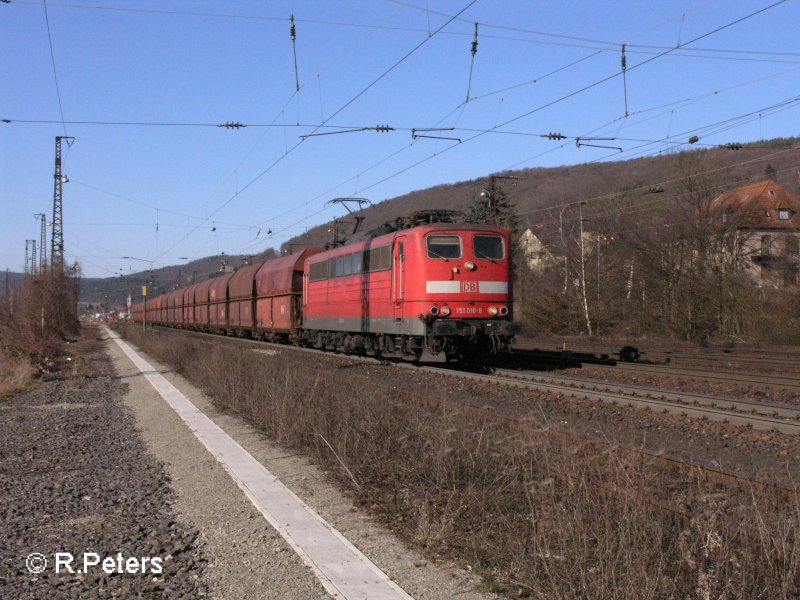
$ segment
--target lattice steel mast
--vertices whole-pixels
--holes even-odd
[[[40,221],[41,228],[39,246],[39,272],[44,273],[47,268],[46,237],[46,231],[47,225],[45,213],[39,213],[34,215],[35,218]]]
[[[62,200],[63,190],[63,183],[67,181],[66,177],[62,175],[62,161],[61,144],[62,140],[66,140],[69,146],[75,137],[63,136],[56,136],[55,141],[55,164],[54,183],[53,224],[51,251],[51,261],[53,270],[63,271],[64,261],[63,216]]]

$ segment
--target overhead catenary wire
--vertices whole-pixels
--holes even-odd
[[[57,71],[51,30],[47,6],[47,0],[42,0],[48,38],[50,53],[52,67],[60,115],[65,137],[69,137],[67,132],[61,95]]]
[[[466,139],[461,143],[467,143],[508,124],[515,122],[600,85],[620,76],[620,72],[616,72],[598,80],[510,119],[496,126],[478,133]],[[786,2],[786,0],[780,0],[724,24],[694,38],[685,44],[691,44],[754,17]],[[362,193],[425,163],[457,146],[451,145],[392,173],[369,185],[360,189],[357,193]],[[628,67],[628,70],[639,68],[661,57],[673,52],[676,48],[671,48],[632,66]]]
[[[609,50],[619,46],[621,42],[616,40],[604,40],[522,28],[521,27],[481,22],[486,28],[523,33],[549,38],[578,41],[584,44],[554,42],[482,33],[483,38],[539,44],[581,48]],[[159,15],[242,20],[258,20],[276,22],[288,22],[287,17],[222,13],[218,13],[125,7],[103,6],[96,3],[89,5],[50,2],[50,6],[65,9],[79,9],[116,12],[124,12]],[[430,30],[411,27],[390,26],[385,24],[359,23],[326,19],[296,18],[294,22],[337,27],[343,27],[430,34]],[[708,52],[735,55],[787,56],[800,57],[800,52],[789,52],[743,49],[687,48],[681,45],[679,50],[689,52]],[[646,51],[660,51],[670,48],[662,45],[628,44],[628,53],[641,52],[637,48]],[[446,31],[441,35],[468,37],[474,35],[470,32],[456,31]],[[426,9],[407,2],[393,2],[398,5],[425,11]],[[24,5],[34,5],[36,0],[15,0],[13,4]],[[428,13],[450,18],[448,13],[430,10]],[[586,44],[597,44],[592,47]],[[469,22],[465,18],[460,21]]]
[[[697,128],[695,128],[674,134],[667,138],[653,142],[647,142],[626,151],[630,159],[654,150],[644,150],[638,153],[630,154],[635,150],[646,148],[654,143],[661,143],[665,146],[673,147],[686,144],[697,145],[700,135],[709,136],[723,132],[760,118],[759,115],[767,114],[771,115],[784,110],[800,107],[800,96],[799,96],[759,109]],[[690,134],[699,137],[695,142],[690,141]],[[601,157],[589,162],[599,162],[609,157]],[[673,142],[672,139],[681,138],[679,142]]]
[[[532,114],[604,83],[620,75],[619,71],[597,81],[506,121],[489,129],[483,130],[461,142],[465,143],[471,141]],[[354,193],[363,193],[407,172],[458,146],[456,143],[420,159],[369,184],[357,189]],[[781,0],[726,23],[694,38],[685,44],[691,44],[744,21],[784,3],[786,0]],[[668,49],[629,68],[638,68],[672,52],[677,48],[668,48]],[[322,209],[291,225],[294,226],[325,211]],[[555,148],[542,153],[541,155],[558,150]],[[464,105],[462,104],[451,112],[455,112]]]
[[[622,41],[618,40],[604,40],[574,35],[536,30],[515,26],[492,23],[481,21],[484,28],[531,34],[544,37],[601,45],[605,47],[600,49],[610,50],[621,45]],[[783,56],[800,56],[800,53],[793,52],[758,51],[754,50],[734,49],[686,48],[682,45],[675,47],[657,45],[633,44],[627,43],[628,51],[632,48],[639,48],[647,50],[663,51],[671,48],[695,52],[712,52],[736,54],[749,54]],[[398,0],[386,0],[392,3],[417,10],[427,10],[421,7],[406,1]],[[553,45],[564,45],[582,48],[591,48],[591,46],[556,43]],[[632,39],[663,25],[662,24],[630,37]],[[429,11],[443,17],[452,16],[447,13],[440,11]],[[506,37],[488,35],[484,33],[484,38],[497,37],[501,39],[511,39]],[[467,19],[459,18],[460,22],[469,23]],[[534,41],[518,39],[515,41]],[[681,13],[682,17],[688,13]],[[467,32],[460,35],[469,35]]]
[[[581,89],[571,93],[545,105],[509,120],[493,128],[477,134],[481,136],[484,132],[488,133],[516,121],[555,103],[567,98],[571,97],[579,93],[615,77],[617,75],[612,75]],[[784,0],[775,3],[727,24],[707,33],[697,37],[687,43],[687,44],[709,36],[715,33],[776,6],[783,3]],[[634,66],[633,68],[642,66],[658,57],[654,57]]]
[[[395,172],[388,176],[368,186],[360,188],[356,187],[355,193],[359,193],[376,186],[391,178],[399,175],[406,172],[423,163],[433,158],[442,152],[436,151],[429,156],[406,167],[400,170]],[[766,10],[771,7],[767,7],[759,11],[747,15],[741,19],[738,19],[734,22],[729,23],[713,31],[718,31],[735,23],[748,18]],[[324,209],[308,215],[307,215],[306,219],[303,219],[291,225],[296,225],[302,222],[307,219],[322,213]],[[400,153],[404,149],[402,148],[388,157],[386,158],[393,158],[395,155]],[[363,172],[356,176],[352,177],[347,181],[357,180],[360,175],[363,175]],[[721,92],[716,91],[708,93],[708,96],[716,95]],[[307,206],[311,202],[315,199],[313,199],[303,204],[303,206]],[[709,32],[703,36],[699,36],[697,39],[704,37],[714,32]],[[557,149],[551,149],[541,154],[545,154],[553,151]],[[696,98],[692,99],[684,99],[684,101],[691,100],[697,101],[699,99]],[[792,71],[794,69],[790,69],[779,74],[781,74]],[[453,147],[448,147],[443,152],[445,152]],[[658,107],[654,107],[647,110],[654,110]],[[731,88],[726,89],[733,89],[738,86],[731,86]],[[774,74],[766,77],[770,77],[778,74]],[[334,186],[333,190],[340,186]],[[454,111],[459,109],[461,107],[457,107]],[[290,210],[285,212],[291,212],[291,208]],[[643,110],[638,112],[644,112]],[[473,137],[468,139],[474,139]],[[407,149],[408,147],[404,148]]]
[[[347,101],[321,124],[324,125],[346,109],[415,53],[459,16],[465,12],[477,2],[477,0],[470,0],[455,16],[444,23],[428,37],[417,44],[385,70],[376,78]],[[243,192],[253,185],[305,142],[307,139],[301,139],[290,148],[282,155],[276,159],[247,183],[241,190]],[[202,221],[206,222],[232,202],[239,195],[235,195],[230,197]],[[204,223],[200,223],[193,231],[188,233],[177,241],[163,253],[166,254],[181,243]],[[310,133],[316,133],[317,128]]]

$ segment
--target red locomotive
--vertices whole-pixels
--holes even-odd
[[[337,351],[416,360],[425,353],[472,361],[507,349],[520,326],[513,322],[509,233],[500,227],[469,224],[431,223],[378,235],[356,243],[326,251],[311,249],[257,264],[137,304],[132,310],[133,321],[276,341],[284,341]]]

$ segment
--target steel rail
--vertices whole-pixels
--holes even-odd
[[[747,426],[763,430],[772,430],[789,434],[800,434],[800,423],[773,417],[736,413],[725,409],[682,405],[671,401],[648,398],[639,398],[617,393],[582,389],[570,386],[521,380],[515,377],[469,373],[462,371],[449,371],[453,374],[472,380],[503,383],[508,385],[558,394],[564,396],[643,408],[656,409],[662,412]],[[426,370],[442,372],[444,369],[433,367],[417,367]]]
[[[667,359],[684,360],[692,362],[705,362],[718,363],[723,362],[748,365],[760,368],[767,366],[800,368],[800,360],[792,357],[800,356],[800,353],[792,351],[753,351],[745,350],[737,351],[733,350],[714,353],[692,352],[677,350],[644,349],[640,351],[642,357],[646,359]],[[586,345],[573,345],[568,348],[548,347],[524,348],[515,348],[514,354],[524,354],[528,352],[535,352],[563,354],[567,356],[571,354],[581,354],[594,355],[598,357],[614,357],[619,355],[617,350]]]
[[[800,421],[800,407],[767,403],[750,400],[710,396],[702,394],[635,385],[612,383],[595,379],[535,374],[534,373],[503,370],[497,370],[496,374],[512,377],[522,378],[543,383],[549,383],[597,391],[609,392],[647,398],[666,400],[685,404],[705,406],[713,408],[727,408],[736,411]]]
[[[800,391],[800,378],[783,376],[763,375],[744,373],[714,371],[685,367],[678,367],[651,365],[636,363],[618,363],[614,368],[620,368],[625,371],[685,377],[703,380],[713,380],[747,384],[755,384],[775,389],[780,389],[790,391]],[[609,365],[594,365],[600,368],[609,368]]]

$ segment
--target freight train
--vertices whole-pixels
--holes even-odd
[[[510,241],[507,229],[485,225],[433,222],[371,236],[359,242],[331,249],[309,248],[284,257],[267,260],[149,299],[132,307],[131,317],[136,322],[272,341],[286,342],[322,349],[417,361],[425,354],[471,363],[508,350],[519,325],[513,322]]]

